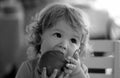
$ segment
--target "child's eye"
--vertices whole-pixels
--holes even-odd
[[[53,35],[57,37],[57,38],[61,38],[62,35],[59,33],[54,33]]]
[[[73,39],[72,37],[71,42],[77,44],[77,40],[74,38]]]

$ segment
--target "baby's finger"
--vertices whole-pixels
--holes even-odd
[[[71,74],[72,72],[73,71],[69,69],[65,69],[65,71],[63,71],[67,74]]]
[[[68,57],[68,62],[76,65],[78,61],[75,59],[71,57]]]
[[[73,56],[77,61],[79,58],[79,53],[80,52],[76,51]]]
[[[76,65],[72,64],[69,64],[69,63],[65,66],[69,69],[72,70],[76,69]]]
[[[46,69],[46,67],[44,67],[42,73],[42,78],[47,78]]]
[[[56,68],[53,73],[50,77],[51,78],[56,78],[58,70]]]
[[[64,77],[64,73],[61,73],[59,77],[59,78],[63,78]]]
[[[67,74],[63,77],[65,78],[69,78],[69,74]]]
[[[61,73],[62,74],[58,77],[61,78],[69,78],[69,74]]]

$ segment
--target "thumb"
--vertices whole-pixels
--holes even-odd
[[[73,58],[77,60],[79,59],[79,50],[76,50],[74,54],[73,53]]]

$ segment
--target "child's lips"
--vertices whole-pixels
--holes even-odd
[[[60,48],[56,48],[52,50],[56,50],[62,52],[65,56],[66,51]]]

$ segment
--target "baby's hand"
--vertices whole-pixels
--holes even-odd
[[[57,77],[58,70],[56,69],[54,70],[50,77],[47,76],[47,72],[45,67],[44,66],[43,71],[41,77],[41,78],[57,78],[55,77],[60,78],[69,78],[69,74],[65,74],[63,71],[59,77]]]
[[[87,78],[85,75],[85,74],[81,66],[81,62],[79,58],[79,55],[76,51],[75,57],[68,57],[67,61],[69,62],[66,64],[65,73],[70,74],[70,76],[73,76],[70,78]]]
[[[68,57],[67,59],[68,63],[66,65],[65,73],[73,74],[79,72],[81,67],[81,63],[79,58],[79,54],[76,52],[74,57]]]

